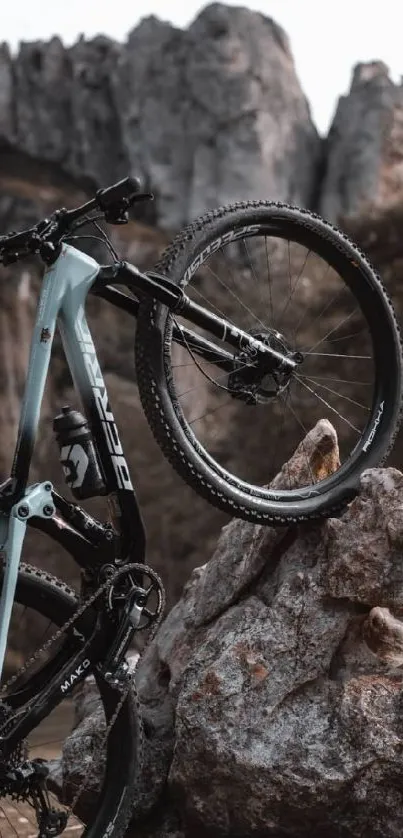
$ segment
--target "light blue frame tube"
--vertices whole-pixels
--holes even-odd
[[[31,343],[26,383],[22,406],[12,475],[15,479],[16,466],[26,445],[28,461],[31,454],[37,430],[45,385],[48,372],[54,334],[59,315],[62,322],[62,337],[71,371],[74,378],[74,359],[83,353],[77,334],[77,323],[91,340],[84,312],[86,297],[97,276],[100,267],[97,262],[87,255],[69,245],[63,244],[61,252],[56,262],[45,270]],[[49,517],[52,485],[48,482],[27,487],[19,501],[13,506],[9,515],[0,513],[0,534],[1,548],[5,557],[5,568],[3,585],[0,601],[0,678],[3,670],[10,621],[15,592],[22,549],[27,523],[30,517]],[[86,368],[84,362],[80,369]],[[87,385],[91,387],[90,377]]]

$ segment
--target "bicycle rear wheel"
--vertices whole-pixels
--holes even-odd
[[[85,682],[87,694],[83,693],[83,683],[72,689],[62,701],[6,759],[0,757],[0,838],[31,838],[39,833],[46,836],[46,830],[39,828],[34,796],[28,785],[18,794],[8,787],[7,772],[17,768],[26,761],[41,759],[49,772],[44,785],[49,804],[63,816],[82,783],[84,788],[74,813],[70,814],[63,830],[55,833],[96,838],[105,834],[110,838],[118,838],[125,832],[130,818],[138,777],[139,721],[135,699],[130,695],[125,701],[103,747],[99,749],[107,724],[115,710],[119,696],[99,677],[90,676]],[[12,615],[4,678],[11,683],[0,701],[0,727],[5,729],[9,721],[29,703],[69,656],[74,654],[82,640],[92,629],[95,615],[89,610],[53,644],[24,672],[24,666],[36,649],[41,648],[74,613],[77,608],[77,600],[69,588],[48,574],[27,565],[21,565]],[[82,723],[83,706],[89,702],[96,713],[95,723],[86,722],[85,737],[76,725]],[[61,757],[69,763],[68,778],[63,774],[64,764]],[[13,673],[18,676],[12,681]]]
[[[301,352],[303,362],[290,374],[258,375],[252,355],[242,351],[234,355],[232,372],[197,356],[189,342],[179,346],[173,339],[173,327],[184,325],[215,342],[211,336],[153,300],[141,303],[136,338],[137,381],[145,413],[159,445],[176,470],[198,493],[226,512],[257,522],[285,522],[322,516],[337,510],[356,493],[362,471],[383,461],[390,449],[400,421],[402,353],[396,318],[380,281],[368,261],[343,233],[309,211],[269,202],[255,202],[224,207],[202,217],[177,236],[155,268],[185,290],[190,298],[282,352]],[[338,434],[339,460],[332,474],[316,473],[311,461],[307,462],[305,485],[296,485],[291,473],[281,489],[267,486],[313,426],[323,418],[330,421]]]

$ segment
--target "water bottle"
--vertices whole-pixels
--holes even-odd
[[[106,489],[91,432],[86,419],[80,412],[65,405],[53,421],[53,427],[60,450],[60,460],[65,476],[66,482],[75,498],[81,500],[105,494]]]

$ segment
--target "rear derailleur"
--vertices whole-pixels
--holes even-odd
[[[2,790],[13,798],[30,802],[35,810],[38,827],[38,838],[57,838],[66,828],[69,815],[67,811],[50,806],[46,786],[49,770],[47,761],[39,758],[32,760],[27,760],[9,770],[2,779]]]

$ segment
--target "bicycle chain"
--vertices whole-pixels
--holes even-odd
[[[124,690],[107,727],[103,738],[98,748],[92,758],[92,764],[95,764],[94,760],[104,747],[110,732],[131,689],[136,702],[136,708],[138,713],[139,729],[138,756],[138,770],[137,775],[139,779],[142,775],[144,742],[144,734],[140,708],[140,703],[134,680],[134,676],[138,665],[141,659],[149,647],[156,634],[163,617],[166,599],[162,581],[158,575],[153,569],[146,565],[140,564],[134,564],[132,565],[127,565],[125,569],[130,569],[134,571],[147,573],[158,584],[161,594],[160,614],[151,629],[150,633],[144,646],[136,661],[134,670],[127,675],[128,679],[128,683]],[[92,776],[91,768],[84,781],[80,786],[67,811],[69,818],[72,813],[81,795],[87,786]],[[113,582],[114,577],[108,581]]]
[[[160,612],[151,628],[148,638],[142,650],[139,654],[133,671],[127,673],[127,682],[99,745],[91,759],[92,765],[103,748],[131,689],[135,698],[139,724],[138,761],[138,777],[141,777],[143,765],[143,729],[139,699],[134,680],[135,672],[140,661],[148,649],[158,630],[164,615],[166,600],[165,592],[162,581],[158,574],[148,565],[136,563],[130,563],[120,568],[99,587],[74,613],[26,662],[3,686],[0,692],[0,699],[6,691],[24,672],[26,672],[40,656],[45,651],[70,628],[101,595],[110,588],[119,577],[130,571],[148,574],[158,587],[160,592]],[[68,821],[81,796],[91,779],[93,768],[86,772],[86,777],[80,786],[69,806],[65,811]],[[18,714],[18,712],[0,728],[0,734]]]

